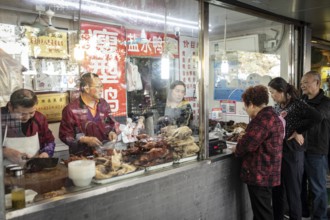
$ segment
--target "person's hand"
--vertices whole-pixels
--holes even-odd
[[[245,131],[241,131],[238,135],[237,140],[237,142],[242,139],[242,138],[245,134]]]
[[[304,141],[304,139],[303,135],[299,134],[295,131],[288,139],[289,140],[293,139],[293,138],[300,144],[298,145],[303,145]]]
[[[12,162],[18,164],[20,164],[29,157],[28,156],[26,153],[21,153],[21,152],[14,149],[13,149],[6,147],[4,148],[3,149],[3,154],[5,158]]]
[[[120,123],[119,122],[115,122],[115,128],[116,134],[120,134],[121,132],[120,127]],[[111,132],[110,131],[110,133],[111,133]]]
[[[84,143],[88,145],[90,147],[94,147],[103,145],[102,144],[102,143],[98,138],[89,136],[84,136],[82,137],[81,137],[79,141],[82,143]]]
[[[49,157],[48,153],[44,152],[40,154],[37,156],[40,158],[49,158]]]
[[[109,140],[115,142],[117,139],[117,134],[114,132],[109,132],[108,137]]]

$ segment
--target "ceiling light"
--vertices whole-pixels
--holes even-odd
[[[169,55],[166,53],[165,52],[162,56],[161,61],[161,79],[169,79],[169,74],[170,76],[169,69],[170,62],[169,59]]]
[[[85,12],[92,12],[106,16],[117,16],[125,18],[135,18],[141,20],[157,23],[164,23],[165,20],[165,15],[162,15],[154,13],[127,8],[100,2],[89,0],[82,0],[81,10]],[[178,26],[184,28],[193,29],[198,30],[198,22],[173,17],[169,16],[166,16],[166,20],[167,20],[166,24],[169,25]],[[65,7],[71,7],[75,9],[79,10],[79,3],[77,2],[62,1],[54,0],[37,0],[34,2],[38,2],[41,4],[52,4]],[[89,3],[89,5],[86,4]]]
[[[225,16],[224,31],[224,55],[222,56],[221,69],[221,73],[227,74],[229,71],[229,65],[228,60],[226,54],[226,43],[227,21],[227,12]]]

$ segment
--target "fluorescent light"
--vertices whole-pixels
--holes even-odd
[[[227,74],[229,71],[229,64],[226,56],[225,55],[222,57],[221,68],[221,73],[223,73]]]
[[[78,45],[76,45],[74,49],[74,57],[76,61],[81,61],[84,59],[85,53],[84,55],[84,50]]]
[[[169,67],[170,63],[169,60],[169,56],[167,54],[163,54],[161,61],[161,79],[169,79]]]
[[[163,21],[165,20],[165,16],[163,15],[147,12],[142,11],[138,10],[131,9],[123,7],[112,5],[100,2],[98,2],[90,0],[83,0],[83,2],[89,3],[101,6],[102,7],[100,7],[103,11],[105,6],[106,7],[114,9],[117,11],[120,10],[126,11],[125,15],[126,14],[132,15],[130,14],[133,13],[136,15],[140,14],[142,16],[149,16],[155,18],[157,18]],[[197,27],[198,23],[198,22],[191,21],[183,19],[167,16],[166,19],[171,22],[177,24],[176,22],[179,22],[187,24],[196,25]]]
[[[113,5],[105,3],[88,0],[82,0],[82,5],[81,9],[85,12],[93,12],[97,14],[102,14],[106,16],[117,16],[125,18],[134,18],[146,21],[157,23],[165,23],[165,16],[163,15],[137,10],[127,8]],[[177,26],[185,28],[198,30],[198,22],[167,16],[166,19],[166,24],[169,25]],[[35,2],[46,4],[54,4],[59,6],[68,7],[72,7],[78,10],[79,8],[79,3],[75,2],[64,1],[52,0],[36,0]],[[86,3],[92,4],[88,6]]]

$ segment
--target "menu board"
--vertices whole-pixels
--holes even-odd
[[[156,32],[148,32],[143,29],[139,30],[127,29],[126,32],[126,40],[127,50],[128,56],[137,57],[161,57],[164,52],[168,53],[174,57],[178,57],[178,41],[175,37],[175,35],[170,34],[166,35],[166,39],[164,33]]]
[[[192,107],[194,116],[198,116],[199,112],[199,104],[197,98],[198,92],[197,88],[198,76],[198,65],[197,67],[198,59],[198,38],[189,37],[181,36],[179,45],[180,51],[180,80],[184,82],[186,86],[186,95],[185,99],[189,101]]]

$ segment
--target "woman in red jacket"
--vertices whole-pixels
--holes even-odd
[[[243,93],[242,98],[244,103],[245,109],[251,120],[246,129],[244,134],[238,141],[235,151],[235,155],[242,158],[241,177],[242,181],[247,184],[254,216],[254,220],[273,220],[272,197],[272,187],[280,185],[280,178],[283,136],[284,136],[284,127],[282,122],[272,107],[267,106],[269,99],[267,87],[260,85],[254,87],[250,87]]]

